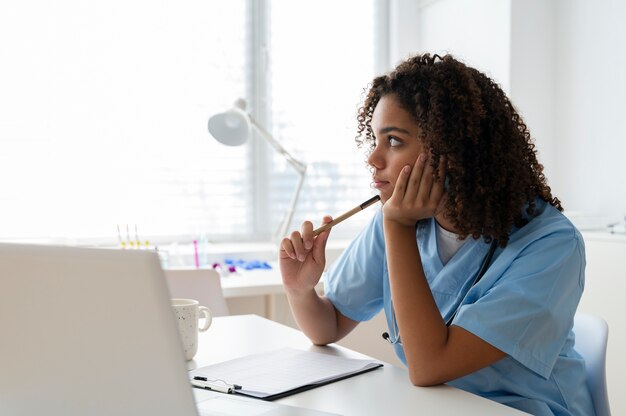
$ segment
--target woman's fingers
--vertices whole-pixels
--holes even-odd
[[[327,215],[323,217],[323,218],[321,226],[322,226],[331,222],[332,222],[332,217],[328,215]],[[332,229],[333,228],[330,228],[326,230],[319,233],[318,237],[323,234],[327,236],[329,236],[328,235]]]
[[[421,177],[420,186],[420,190],[417,196],[419,202],[423,205],[428,205],[431,200],[431,196],[433,185],[434,179],[433,172],[433,168],[430,162],[430,157],[424,155],[423,168],[423,173]]]
[[[317,252],[319,255],[319,250],[324,250],[324,244],[315,245],[315,241],[320,241],[323,243],[328,237],[330,230],[325,231],[316,237],[313,232],[313,225],[310,221],[306,221],[302,224],[301,231],[293,231],[289,237],[285,237],[281,242],[281,249],[289,258],[303,262],[304,262],[309,254],[313,251],[316,246],[319,246]],[[323,223],[327,223],[332,221],[332,217],[328,216],[324,216]]]
[[[306,256],[302,237],[300,231],[292,231],[290,238],[295,251],[296,259],[303,262]]]
[[[281,248],[284,253],[290,258],[295,260],[297,257],[291,239],[287,237],[284,237],[281,242]]]
[[[313,245],[313,227],[311,221],[305,221],[302,225],[301,232],[293,231],[291,235],[291,241],[295,254],[295,258],[301,262],[305,260],[308,253]]]
[[[429,162],[430,156],[425,153],[421,153],[416,160],[413,166],[405,166],[402,170],[396,182],[392,199],[394,203],[406,208],[422,210],[423,209],[433,209],[438,205],[445,191],[444,186],[446,171],[446,160],[444,156],[440,157],[438,169],[438,179],[435,180],[434,172],[435,170]]]
[[[303,245],[304,249],[308,251],[309,250],[313,247],[313,240],[314,236],[313,231],[313,224],[309,221],[305,221],[302,226],[301,230],[302,230]]]
[[[422,191],[423,193],[421,184],[424,173],[424,169],[426,158],[426,154],[420,153],[415,162],[410,174],[406,190],[404,197],[407,201],[415,201],[418,196]]]
[[[312,251],[313,257],[316,262],[325,262],[325,250],[326,242],[332,229],[332,228],[322,232],[315,238]],[[332,221],[332,217],[326,215],[323,219],[323,225]]]
[[[405,198],[405,194],[407,187],[407,185],[411,171],[411,166],[407,165],[402,168],[396,181],[391,199],[398,200],[396,201],[400,202]]]

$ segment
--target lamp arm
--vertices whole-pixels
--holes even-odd
[[[283,156],[292,167],[296,170],[299,175],[299,179],[296,190],[293,195],[287,212],[277,231],[277,240],[282,239],[288,232],[303,185],[306,175],[307,165],[297,159],[290,153],[266,130],[249,115],[247,115],[253,128],[266,140],[270,143],[275,150]]]
[[[296,169],[300,174],[303,177],[306,170],[306,164],[298,160],[290,153],[268,132],[250,116],[248,116],[251,124],[263,138],[269,142],[275,149],[277,151]]]

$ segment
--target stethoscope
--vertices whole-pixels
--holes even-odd
[[[491,243],[489,250],[482,263],[478,273],[474,279],[470,287],[465,294],[453,314],[446,322],[446,326],[450,326],[458,311],[463,303],[463,301],[473,286],[477,284],[486,272],[489,267],[498,244],[497,245],[497,240],[493,239]],[[402,345],[402,343],[396,322],[395,311],[392,304],[391,306],[392,318],[391,329],[392,333],[391,335],[387,332],[383,332],[382,337],[392,345],[397,344]]]

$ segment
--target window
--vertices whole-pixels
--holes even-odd
[[[0,161],[3,188],[0,194],[0,239],[36,239],[84,243],[114,243],[117,239],[117,225],[130,224],[130,233],[152,241],[187,241],[202,235],[213,241],[266,241],[275,232],[294,192],[298,175],[259,136],[243,147],[227,148],[211,138],[206,127],[209,115],[225,110],[239,97],[247,99],[249,111],[292,153],[310,167],[291,228],[296,227],[306,218],[319,223],[323,214],[337,215],[372,196],[363,154],[354,144],[356,110],[364,89],[375,74],[388,64],[378,57],[385,34],[385,2],[351,0],[306,2],[241,0],[176,2],[127,0],[48,2],[36,0],[3,4],[0,16],[0,59],[5,63],[0,71],[0,135],[3,144]],[[352,236],[368,218],[365,213],[338,227],[335,235]]]

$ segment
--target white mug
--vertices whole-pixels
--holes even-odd
[[[209,328],[212,322],[212,315],[210,310],[204,306],[199,306],[198,300],[188,299],[178,299],[171,299],[171,303],[178,325],[179,332],[185,354],[186,360],[191,360],[196,355],[198,347],[198,332],[204,332]],[[198,321],[203,317],[205,318],[204,325],[200,327]]]

